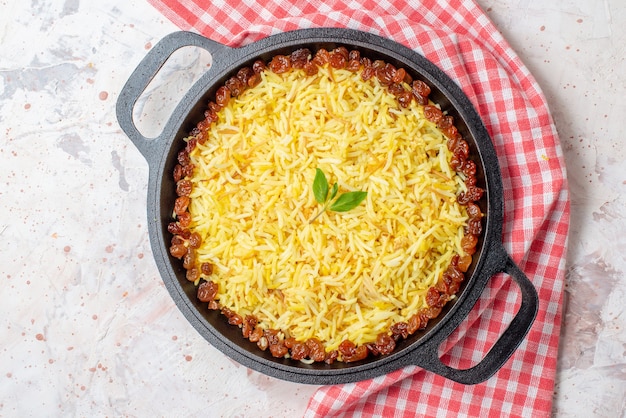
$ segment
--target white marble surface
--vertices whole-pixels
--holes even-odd
[[[157,41],[177,28],[143,0],[88,2],[84,0],[0,0],[0,278],[0,416],[300,416],[316,387],[282,382],[248,370],[236,364],[211,347],[188,325],[165,291],[151,254],[146,223],[147,163],[118,127],[114,110],[118,92],[138,62]],[[551,107],[565,152],[572,198],[572,215],[565,312],[553,411],[557,417],[624,417],[626,413],[626,226],[623,210],[626,205],[626,173],[623,126],[626,109],[626,4],[621,0],[479,0],[481,4],[537,78]],[[165,116],[163,105],[147,104],[141,110],[154,133]],[[206,64],[205,58],[181,58],[182,65],[198,71]]]

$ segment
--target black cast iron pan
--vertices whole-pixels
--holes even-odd
[[[149,169],[149,182],[147,207],[150,239],[155,259],[165,285],[179,309],[203,337],[228,356],[245,366],[274,377],[301,383],[318,384],[334,384],[358,381],[378,376],[408,365],[416,365],[460,383],[475,384],[487,379],[500,369],[525,337],[537,315],[538,297],[534,286],[508,255],[502,244],[503,193],[498,161],[489,136],[479,116],[468,99],[457,85],[437,67],[416,52],[388,39],[364,32],[334,28],[317,28],[280,33],[240,48],[231,48],[190,32],[176,32],[162,39],[144,58],[121,91],[117,104],[117,116],[121,127],[148,161]],[[181,261],[170,256],[168,249],[171,237],[167,231],[176,194],[172,175],[177,153],[184,146],[183,139],[203,116],[207,104],[217,89],[242,66],[250,66],[257,59],[268,61],[276,54],[288,54],[295,49],[306,47],[313,52],[320,48],[332,49],[339,46],[355,49],[371,59],[382,59],[406,70],[416,79],[424,80],[433,89],[430,98],[453,116],[458,129],[468,143],[477,167],[477,183],[487,191],[479,204],[485,216],[482,237],[477,246],[477,252],[456,300],[448,303],[438,318],[430,322],[427,328],[399,342],[394,352],[388,356],[371,357],[356,363],[308,364],[287,359],[276,359],[242,337],[239,329],[229,325],[219,311],[211,311],[196,300],[196,288],[186,280]],[[492,276],[505,271],[521,289],[521,305],[513,320],[480,363],[463,371],[441,363],[438,350],[441,344],[467,316]],[[190,89],[175,109],[160,135],[155,138],[147,138],[140,133],[133,120],[133,108],[137,100],[173,52],[185,46],[201,47],[212,54],[213,65]]]

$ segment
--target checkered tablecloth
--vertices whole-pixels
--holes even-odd
[[[564,160],[557,134],[543,95],[536,81],[483,11],[471,0],[341,0],[333,2],[297,0],[238,0],[229,2],[193,0],[147,0],[182,29],[195,31],[229,46],[240,46],[278,32],[308,27],[348,27],[388,37],[417,51],[437,65],[461,86],[480,114],[493,140],[501,168],[505,199],[504,246],[538,289],[540,301],[538,316],[526,339],[500,371],[484,383],[468,386],[453,382],[417,367],[408,367],[378,378],[351,384],[321,387],[309,401],[306,417],[354,416],[380,417],[507,416],[534,417],[550,416],[559,337],[567,239],[570,212]],[[493,277],[471,314],[450,337],[443,348],[443,361],[462,369],[478,362],[514,316],[520,299],[515,285],[504,273]]]

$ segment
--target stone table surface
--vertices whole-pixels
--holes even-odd
[[[147,163],[118,126],[114,109],[118,94],[134,67],[161,38],[178,29],[145,1],[1,0],[0,5],[0,295],[0,416],[278,416],[301,416],[315,387],[278,381],[238,365],[207,344],[178,311],[162,283],[150,249],[146,219]],[[478,0],[543,88],[560,135],[566,160],[572,203],[572,213],[562,334],[552,415],[556,417],[625,417],[626,402],[626,171],[623,129],[626,112],[626,3],[622,0]],[[143,133],[157,133],[171,108],[170,93],[154,89],[155,100],[143,101],[138,115]],[[211,57],[184,51],[163,77],[180,93],[190,81],[185,75],[201,72]]]

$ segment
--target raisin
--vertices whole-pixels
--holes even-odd
[[[171,245],[184,245],[185,241],[182,237],[178,235],[174,235],[171,240]]]
[[[264,332],[262,328],[257,326],[258,327],[255,327],[254,331],[250,333],[249,340],[252,342],[259,342],[262,337]]]
[[[280,358],[284,357],[288,352],[288,348],[281,342],[282,343],[274,344],[270,344],[269,349],[270,347],[270,353],[271,353],[273,357]]]
[[[369,66],[371,67],[365,67],[361,73],[361,76],[362,80],[366,81],[371,79],[375,75],[376,71],[373,67]]]
[[[470,202],[474,202],[480,200],[484,192],[484,190],[478,187],[474,186],[469,186],[466,192],[462,192],[458,195],[457,200],[459,204],[464,205],[468,204]]]
[[[209,109],[205,110],[204,114],[205,120],[208,126],[207,127],[212,123],[217,121],[219,117],[218,118],[218,113],[221,109],[221,107],[215,103],[210,101],[209,105]]]
[[[261,60],[258,60],[254,62],[252,66],[252,69],[255,74],[259,74],[263,72],[264,71],[266,67],[265,63]]]
[[[430,307],[426,309],[425,312],[428,318],[431,319],[436,318],[441,312],[441,307]]]
[[[480,218],[482,217],[482,213],[480,208],[477,204],[473,203],[468,203],[466,207],[466,209],[467,213],[470,218]]]
[[[392,80],[394,84],[395,83],[402,83],[404,80],[406,75],[406,71],[402,68],[398,69],[397,69]]]
[[[392,83],[394,84],[390,84],[387,89],[389,93],[390,93],[397,97],[399,95],[406,91],[405,90],[403,86],[401,84],[397,83]]]
[[[461,272],[467,272],[470,266],[472,261],[472,257],[469,253],[459,258],[459,260],[458,267]]]
[[[208,112],[212,113],[210,114],[215,114],[215,120],[213,121],[217,121],[219,117],[218,117],[217,113],[221,110],[221,107],[217,104],[216,103],[211,101],[211,102],[208,103]],[[208,120],[207,114],[205,110],[205,118]]]
[[[408,321],[408,325],[407,329],[408,333],[412,335],[414,333],[420,328],[421,323],[420,318],[418,314],[414,314],[416,315],[411,316]]]
[[[213,274],[213,265],[210,263],[209,263],[206,262],[201,264],[201,271],[204,275],[209,276]]]
[[[454,255],[450,262],[449,267],[448,265],[449,270],[451,267],[452,269],[457,267],[459,258],[459,257],[458,253],[457,255]]]
[[[380,354],[385,355],[390,354],[395,348],[395,340],[390,336],[386,333],[380,333],[377,337],[375,345],[377,350]]]
[[[344,340],[340,344],[338,348],[339,352],[342,356],[343,362],[353,362],[361,360],[367,357],[368,351],[367,347],[364,345],[359,346],[355,346],[354,343],[348,340]]]
[[[257,321],[256,317],[255,317],[251,315],[246,315],[243,322],[242,327],[242,334],[244,338],[249,338],[256,326],[258,321]]]
[[[210,124],[210,123],[206,118],[197,123],[196,127],[200,132],[204,132],[209,128]]]
[[[415,321],[415,325],[417,326],[416,330],[421,330],[425,329],[428,323],[429,318],[426,314],[426,309],[424,308],[411,318]]]
[[[372,67],[377,70],[380,69],[384,68],[386,64],[385,61],[381,60],[376,60],[372,63]]]
[[[476,186],[477,182],[476,177],[474,176],[470,176],[466,178],[464,184],[465,182],[466,187],[469,188],[473,186]]]
[[[202,240],[202,239],[199,233],[195,232],[192,232],[189,238],[189,246],[192,248],[196,249],[200,247]]]
[[[177,182],[177,184],[176,191],[178,196],[189,196],[192,190],[192,185],[191,181],[184,179]]]
[[[182,234],[184,229],[176,222],[173,222],[169,223],[167,228],[168,232],[169,232],[174,235],[180,235]]]
[[[247,83],[248,87],[253,87],[257,85],[261,82],[261,78],[260,75],[256,74],[251,75]]]
[[[356,72],[360,69],[361,65],[359,60],[349,60],[345,68],[350,71],[352,72]]]
[[[177,164],[174,168],[173,173],[173,177],[175,182],[177,183],[183,178],[182,171],[182,166],[179,164]]]
[[[451,294],[449,290],[448,286],[444,280],[439,280],[435,285],[434,287],[438,292],[447,294]]]
[[[197,138],[197,143],[201,144],[205,144],[207,139],[208,139],[208,131],[203,132],[198,132],[195,136],[196,140]]]
[[[195,282],[196,280],[200,278],[200,274],[198,269],[195,267],[191,267],[193,268],[188,269],[186,273],[186,279],[191,282]]]
[[[184,212],[178,215],[177,216],[179,225],[184,228],[188,228],[190,226],[191,222],[191,216],[188,212]]]
[[[428,96],[430,95],[431,91],[430,87],[424,82],[420,80],[415,80],[412,84],[412,91],[418,103],[422,105],[428,105]]]
[[[269,64],[270,70],[277,74],[281,74],[286,72],[291,69],[291,65],[289,57],[282,55],[277,55],[272,58]]]
[[[239,78],[235,77],[232,77],[226,81],[225,85],[228,89],[230,91],[231,97],[236,97],[238,96],[245,90],[246,86]]]
[[[272,356],[277,358],[284,357],[288,352],[288,350],[284,343],[280,338],[277,330],[264,330],[264,336],[267,340]]]
[[[470,197],[470,201],[479,201],[484,193],[484,189],[474,186],[468,188],[468,193]]]
[[[376,74],[378,79],[381,84],[387,86],[393,83],[394,77],[396,73],[396,68],[392,64],[388,63],[382,67],[377,69]],[[376,66],[376,61],[375,64]]]
[[[263,351],[265,351],[268,347],[268,341],[266,337],[265,336],[261,336],[257,341],[257,347]],[[252,341],[252,338],[249,340]]]
[[[470,195],[465,192],[461,192],[457,197],[457,202],[461,205],[465,205],[471,202],[471,200],[469,196]]]
[[[461,165],[460,169],[462,173],[469,177],[472,177],[476,175],[476,165],[473,161],[469,160],[467,160]]]
[[[236,77],[242,82],[244,86],[248,86],[249,85],[249,81],[252,76],[255,75],[254,71],[249,67],[242,67],[242,68],[238,70]]]
[[[304,70],[304,73],[308,76],[312,76],[318,73],[318,71],[319,67],[313,62],[310,61],[306,63],[303,70]]]
[[[292,349],[293,347],[297,342],[294,337],[288,337],[290,338],[285,338],[284,343],[287,348]]]
[[[468,254],[472,254],[475,252],[475,248],[478,240],[476,235],[470,234],[466,234],[461,240],[461,248]]]
[[[431,318],[428,313],[429,312],[427,308],[424,308],[420,310],[419,315],[420,325],[420,329],[425,329],[427,325],[430,318]]]
[[[452,125],[444,129],[443,130],[444,134],[449,138],[460,138],[460,135],[456,126]]]
[[[184,245],[180,244],[175,244],[177,245],[172,245],[169,250],[171,255],[176,258],[180,259],[181,258],[186,254],[187,250],[187,249]]]
[[[301,360],[308,357],[309,355],[309,349],[305,343],[297,342],[296,341],[291,349],[290,354],[291,352],[291,358],[295,360]]]
[[[264,330],[264,335],[268,340],[269,345],[278,344],[280,340],[279,337],[278,332],[277,330],[267,329],[268,330]]]
[[[425,105],[423,111],[424,109],[424,114],[425,118],[431,122],[436,123],[440,121],[443,116],[443,114],[441,110],[435,106],[429,105]]]
[[[338,351],[336,350],[332,350],[326,354],[324,361],[325,363],[330,364],[334,363],[334,362],[338,357]]]
[[[342,55],[338,54],[331,54],[330,61],[330,65],[332,68],[339,69],[343,69],[347,65],[347,61],[346,60]]]
[[[479,235],[482,233],[482,223],[480,218],[470,218],[468,222],[467,228],[467,232],[470,234]]]
[[[399,322],[394,324],[390,327],[390,331],[391,331],[393,335],[398,335],[405,339],[409,336],[408,329],[408,324],[405,322]]]
[[[453,154],[462,160],[467,160],[467,159],[469,155],[469,145],[466,141],[460,140],[462,141],[457,141],[456,145],[453,150]]]
[[[230,309],[228,307],[224,307],[221,309],[221,313],[228,318],[230,318],[234,312]]]
[[[438,128],[445,131],[447,129],[453,125],[453,117],[448,115],[446,115],[441,117],[439,121],[437,123]]]
[[[183,266],[185,269],[189,269],[193,267],[195,263],[196,258],[196,254],[194,249],[190,248],[187,248],[187,250],[183,258]]]
[[[221,86],[217,91],[215,95],[215,100],[217,105],[222,107],[227,105],[230,99],[231,95],[230,90],[225,86]]]
[[[303,69],[309,61],[311,54],[310,50],[306,48],[302,48],[291,52],[290,59],[292,67],[298,69]]]
[[[322,343],[318,339],[314,338],[309,338],[305,343],[309,351],[309,357],[316,362],[320,362],[325,360],[326,356],[324,347]]]
[[[186,212],[191,200],[188,196],[180,196],[175,200],[174,207],[174,212],[176,215],[180,215],[185,212]]]
[[[380,354],[376,345],[375,342],[373,343],[367,343],[366,346],[370,355],[377,356]]]
[[[360,54],[360,51],[356,50],[351,50],[348,55],[348,60],[351,61],[359,61],[359,63],[361,58]]]
[[[406,91],[403,91],[403,92],[396,96],[399,103],[402,107],[407,108],[410,104],[412,100],[412,96],[410,92]]]
[[[230,325],[234,325],[238,326],[242,324],[243,323],[243,319],[239,314],[235,313],[234,313],[228,318],[228,322]]]
[[[461,166],[463,165],[464,161],[463,161],[457,156],[455,156],[453,155],[450,161],[450,165],[453,170],[458,171]]]
[[[194,166],[193,164],[189,164],[187,165],[182,167],[182,170],[183,176],[187,177],[191,177],[193,174]]]
[[[426,300],[427,304],[431,307],[440,305],[440,293],[433,287],[432,287],[428,289],[426,296]]]
[[[464,277],[463,273],[458,269],[458,265],[450,265],[444,274],[444,275],[448,275],[451,280],[457,283],[461,283],[463,281]]]
[[[197,139],[193,138],[190,138],[187,142],[186,146],[184,150],[187,154],[190,154],[195,148],[197,144]],[[189,165],[190,163],[189,155],[187,155],[187,157],[188,161],[186,165]]]
[[[180,165],[184,167],[190,163],[189,155],[185,149],[182,149],[177,155],[177,159]]]
[[[337,69],[341,69],[345,68],[349,58],[349,54],[348,50],[344,47],[338,47],[333,50],[330,54],[330,66]]]
[[[407,72],[405,72],[405,74],[403,82],[409,85],[412,85],[413,79],[411,75]]]
[[[317,51],[313,59],[312,60],[315,64],[321,67],[330,62],[330,54],[327,50],[322,48]]]
[[[212,281],[203,281],[198,287],[197,294],[197,298],[202,302],[209,302],[215,299],[215,295],[216,296],[219,289],[219,285]]]
[[[468,177],[467,177],[464,183],[468,189],[472,187],[475,187],[477,183],[477,180],[475,176],[470,176]]]

